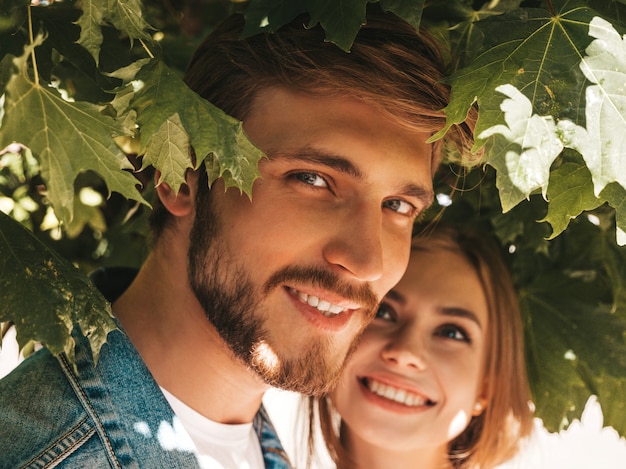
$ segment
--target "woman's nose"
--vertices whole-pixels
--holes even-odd
[[[406,326],[395,336],[389,342],[383,349],[381,353],[381,357],[384,361],[393,366],[404,367],[420,370],[427,369],[427,359],[426,352],[423,345],[423,340],[412,330],[410,326]]]

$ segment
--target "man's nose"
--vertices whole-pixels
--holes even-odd
[[[346,211],[343,216],[338,218],[335,224],[333,236],[326,245],[324,249],[324,257],[327,262],[348,272],[358,280],[368,282],[372,282],[380,279],[383,273],[384,258],[383,253],[383,242],[382,209],[378,206],[376,210],[370,205],[362,204],[358,210]]]

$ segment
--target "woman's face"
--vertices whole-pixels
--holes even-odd
[[[375,319],[368,327],[332,395],[333,401],[344,422],[349,446],[358,441],[390,450],[408,451],[428,448],[447,451],[447,444],[465,429],[473,415],[479,415],[485,404],[483,393],[485,387],[483,367],[489,323],[486,299],[476,272],[466,259],[455,253],[440,248],[431,252],[413,251],[406,274],[384,299]]]

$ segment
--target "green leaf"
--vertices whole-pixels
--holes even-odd
[[[626,347],[622,333],[626,325],[624,318],[611,313],[606,309],[599,308],[595,300],[594,283],[566,277],[553,272],[536,276],[531,284],[524,287],[520,292],[520,300],[526,319],[528,362],[537,412],[543,419],[547,427],[553,431],[558,429],[565,414],[570,421],[580,415],[589,394],[604,395],[606,378],[610,377],[613,382],[626,382]],[[624,433],[624,415],[620,414],[606,420]]]
[[[541,189],[545,199],[548,184],[550,167],[563,148],[563,143],[556,137],[556,126],[551,116],[542,117],[532,113],[531,103],[525,96],[511,85],[502,85],[495,90],[508,97],[501,105],[506,125],[498,124],[482,132],[478,138],[485,139],[495,135],[500,135],[505,138],[496,138],[490,150],[489,164],[497,169],[497,185],[500,191],[503,212],[506,212],[537,189]]]
[[[611,312],[626,318],[626,249],[617,247],[616,245],[608,241],[605,236],[600,242],[594,242],[594,256],[601,259],[602,266],[606,273],[611,286],[612,300]],[[615,185],[616,186],[621,188],[621,186]]]
[[[600,195],[603,198],[609,203],[609,205],[615,209],[615,216],[617,232],[617,243],[621,246],[626,245],[626,190],[620,185],[616,183],[612,183],[607,185]]]
[[[451,101],[446,109],[447,125],[436,137],[444,135],[450,125],[464,121],[471,104],[478,101],[480,113],[476,128],[476,134],[501,122],[500,99],[493,91],[500,85],[511,84],[529,98],[535,114],[569,118],[572,122],[583,123],[584,104],[583,99],[585,83],[584,77],[578,66],[585,48],[590,42],[587,27],[594,15],[593,10],[565,0],[551,2],[557,10],[553,13],[545,9],[523,8],[474,23],[475,27],[480,29],[484,41],[481,52],[468,66],[457,71],[449,80],[452,87]]]
[[[310,10],[310,16],[309,27],[312,27],[318,23],[323,27],[326,32],[326,39],[335,44],[346,52],[349,51],[361,26],[365,24],[366,20],[365,16],[368,0],[318,0],[312,2]]]
[[[594,184],[595,193],[599,194],[606,185],[612,182],[617,182],[626,188],[626,93],[624,89],[626,78],[626,39],[622,39],[609,22],[597,17],[590,22],[589,35],[596,38],[586,50],[586,55],[579,66],[588,80],[595,84],[586,88],[586,111],[587,129],[590,141],[586,151],[582,155],[590,171]]]
[[[383,11],[392,12],[413,26],[417,32],[420,26],[423,11],[426,1],[424,0],[380,0],[380,5]]]
[[[88,338],[96,363],[101,346],[105,343],[107,334],[116,328],[109,304],[95,288],[86,276],[46,247],[26,229],[6,215],[0,212],[0,290],[2,294],[0,305],[0,322],[12,321],[16,324],[18,345],[22,348],[31,340],[41,342],[55,355],[65,352],[73,362],[75,342],[71,335],[76,322],[80,327],[80,332]]]
[[[184,179],[186,169],[199,167],[206,158],[211,183],[218,177],[223,177],[227,187],[237,187],[250,195],[253,182],[258,176],[258,161],[265,155],[248,140],[243,131],[241,122],[229,116],[189,89],[175,73],[159,60],[153,60],[141,69],[135,78],[144,84],[131,102],[131,107],[137,111],[137,120],[142,138],[143,166],[151,164],[161,171],[161,179],[177,191]],[[185,133],[196,154],[196,162],[192,162]]]
[[[326,32],[326,40],[336,45],[345,51],[349,51],[362,25],[366,24],[366,8],[368,3],[376,3],[377,0],[251,0],[243,13],[247,22],[242,36],[247,37],[265,30],[276,31],[300,14],[308,13],[309,17],[308,27],[313,27],[319,23]],[[406,21],[417,30],[420,24],[425,0],[380,0],[381,9],[392,12]]]
[[[481,30],[476,27],[476,22],[518,8],[522,0],[501,0],[497,2],[484,2],[478,11],[474,9],[475,4],[462,0],[439,0],[428,2],[424,11],[424,19],[431,23],[446,25],[446,31],[449,36],[451,57],[455,69],[459,69],[459,65],[468,65],[474,58],[484,41],[484,36]]]
[[[604,201],[594,195],[589,171],[586,166],[572,162],[567,162],[552,172],[550,178],[550,185],[548,189],[547,196],[550,202],[548,206],[548,214],[539,222],[548,222],[552,226],[553,232],[548,239],[553,239],[566,229],[571,219],[575,218],[584,211],[592,210],[600,206]]]
[[[146,147],[144,160],[144,165],[151,164],[161,172],[159,180],[157,182],[159,185],[164,179],[164,175],[168,175],[168,184],[177,191],[181,184],[185,183],[185,172],[190,166],[190,147],[189,138],[182,124],[178,114],[175,114],[167,119],[157,131],[150,139]]]
[[[151,40],[150,35],[145,31],[152,28],[143,18],[141,0],[82,0],[82,7],[83,13],[77,22],[81,29],[81,33],[78,43],[89,51],[97,63],[99,62],[100,49],[103,39],[101,26],[110,24],[118,30],[127,34],[130,39]]]
[[[0,130],[0,148],[14,142],[19,142],[30,148],[40,161],[42,177],[46,180],[48,198],[62,221],[71,222],[73,214],[74,180],[81,171],[92,170],[103,178],[109,190],[118,192],[128,198],[145,203],[135,186],[139,183],[129,171],[134,168],[115,143],[114,136],[129,135],[130,131],[113,119],[102,114],[100,106],[83,102],[67,102],[52,90],[29,80],[26,64],[27,51],[24,57],[15,60],[21,72],[12,77],[6,89],[5,115]]]
[[[65,225],[65,229],[66,233],[69,238],[75,238],[79,236],[87,225],[88,226],[95,231],[104,232],[107,228],[105,219],[99,206],[87,205],[81,201],[81,197],[74,197],[74,217],[71,223]]]
[[[4,0],[0,6],[0,34],[7,32],[15,31],[21,23],[25,20],[26,14],[26,10],[30,3],[28,0]]]
[[[250,0],[247,5],[244,11],[245,25],[242,34],[244,38],[266,31],[274,32],[292,20],[300,14],[306,12],[309,7],[309,0],[296,1],[286,0]]]

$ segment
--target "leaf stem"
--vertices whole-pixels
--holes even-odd
[[[552,4],[552,1],[550,0],[546,0],[547,5],[548,9],[551,13],[553,15],[555,15],[555,10]]]
[[[154,56],[149,49],[142,39],[139,39],[139,41],[144,49],[147,53],[151,59],[154,59]]]
[[[31,53],[31,57],[33,66],[34,80],[35,84],[39,87],[39,82],[38,71],[35,53],[34,41],[32,21],[32,17],[31,10],[32,6],[28,5],[28,19],[29,37],[31,48],[32,46]]]

